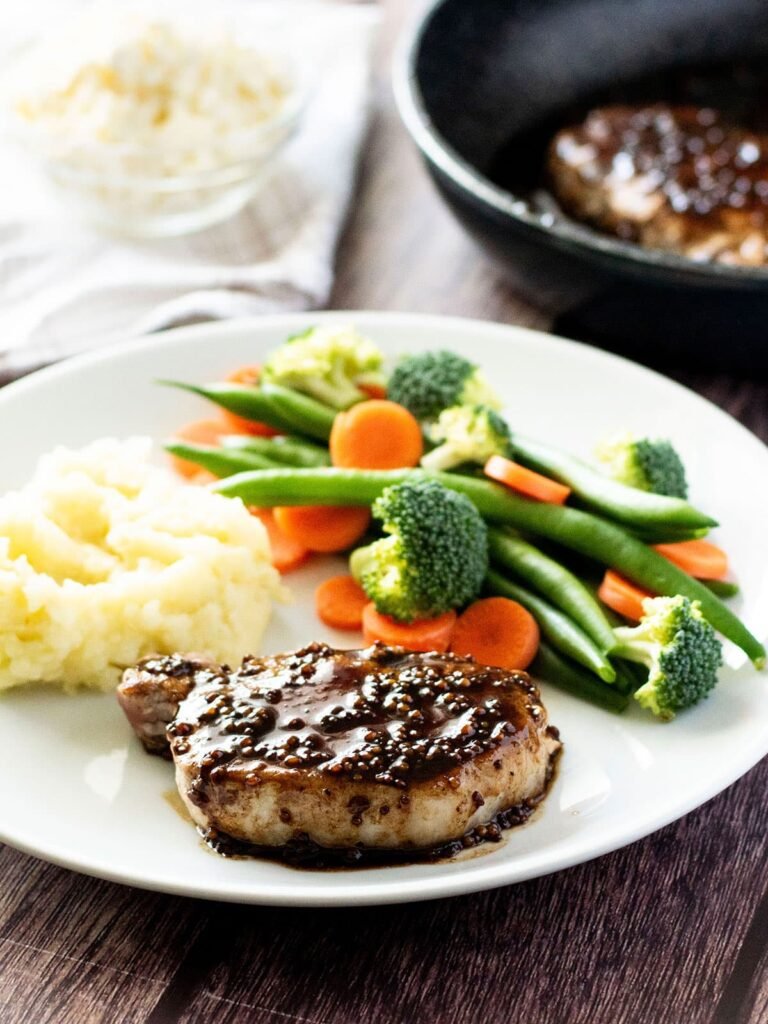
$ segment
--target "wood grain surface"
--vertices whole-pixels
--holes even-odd
[[[681,821],[628,848],[556,876],[469,897],[399,907],[301,911],[229,906],[155,895],[76,875],[0,847],[0,1024],[251,1024],[734,1024],[768,1023],[768,874],[765,801],[768,762],[764,762],[726,792]],[[547,315],[510,290],[500,273],[486,263],[443,209],[422,171],[393,111],[387,68],[392,40],[408,7],[407,0],[389,0],[380,54],[374,119],[363,160],[359,193],[340,251],[332,307],[430,311],[546,327]],[[721,374],[674,374],[768,440],[768,384]]]

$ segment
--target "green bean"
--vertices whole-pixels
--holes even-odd
[[[622,713],[629,704],[629,697],[614,686],[602,682],[571,661],[564,658],[547,643],[541,642],[535,659],[530,666],[530,673],[542,681],[551,684],[577,697],[588,701],[614,713]]]
[[[489,570],[486,579],[486,588],[490,593],[502,595],[520,603],[534,616],[543,635],[551,645],[593,672],[606,682],[613,682],[616,677],[616,671],[606,657],[593,642],[591,638],[570,618],[547,601],[523,587],[509,580],[493,570]]]
[[[701,582],[713,593],[718,597],[727,599],[737,596],[740,592],[740,588],[738,584],[732,581],[720,580],[702,580]]]
[[[277,414],[292,425],[292,430],[323,441],[328,441],[337,411],[308,396],[281,386],[265,382],[259,390],[272,404]]]
[[[420,477],[434,478],[449,488],[465,494],[473,501],[483,517],[559,543],[625,575],[630,580],[654,593],[671,596],[680,594],[699,601],[704,615],[712,626],[742,649],[759,668],[765,663],[765,649],[740,620],[710,590],[614,523],[576,508],[532,501],[490,481],[449,473],[427,473],[411,470],[370,471],[370,470],[324,469],[282,469],[240,474],[218,485],[217,489],[230,496],[239,496],[253,505],[319,504],[370,505],[387,486]]]
[[[574,574],[559,563],[519,537],[497,528],[490,528],[488,538],[491,561],[496,562],[546,598],[579,625],[603,653],[609,652],[616,644],[613,631],[596,599]]]
[[[331,464],[328,449],[294,436],[261,437],[248,435],[230,435],[222,438],[221,443],[227,449],[260,455],[276,464],[307,468],[325,466]]]
[[[215,383],[204,385],[193,385],[177,381],[161,380],[161,384],[181,389],[200,396],[237,415],[252,421],[265,423],[277,430],[288,433],[300,433],[324,441],[328,440],[336,411],[303,394],[270,384],[264,384],[258,387],[229,383]]]
[[[690,528],[684,528],[661,525],[657,527],[648,528],[626,527],[630,533],[647,544],[672,543],[705,538],[710,532],[710,527]]]
[[[627,625],[627,620],[607,606],[601,605],[601,609],[611,628],[615,628]],[[601,582],[579,576],[580,582],[586,587],[590,594],[594,599],[598,599],[598,593]]]
[[[627,526],[648,527],[675,525],[692,528],[717,526],[716,521],[700,512],[682,499],[655,494],[621,484],[576,458],[544,444],[514,435],[513,444],[516,459],[528,467],[551,476],[569,486],[580,500],[590,508]]]
[[[617,659],[614,665],[617,673],[617,677],[614,685],[623,693],[631,695],[648,680],[648,668],[641,664],[624,659]]]
[[[237,452],[212,446],[199,445],[187,443],[172,442],[165,445],[165,449],[171,454],[190,462],[199,465],[220,478],[230,476],[251,470],[260,470],[277,468],[277,464],[255,453]]]
[[[324,504],[329,505],[371,505],[387,486],[428,475],[422,472],[404,469],[380,471],[332,468],[296,469],[286,468],[241,474],[215,486],[217,490],[229,497],[242,497],[248,504],[251,496],[258,495],[258,500],[251,503],[266,507],[280,505]]]
[[[291,423],[278,413],[273,401],[263,394],[263,389],[234,383],[215,383],[199,386],[171,380],[160,380],[158,383],[192,393],[208,400],[220,407],[245,419],[265,423],[277,430],[289,432],[294,429]]]

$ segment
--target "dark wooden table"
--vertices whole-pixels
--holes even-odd
[[[0,847],[0,1024],[166,1024],[177,1021],[206,1024],[455,1024],[766,1024],[768,1017],[768,882],[765,798],[768,764],[764,762],[728,791],[681,821],[624,850],[558,875],[487,893],[411,906],[340,910],[285,910],[227,906],[151,894],[79,876]],[[388,3],[376,96],[376,114],[363,163],[359,195],[340,252],[332,307],[419,310],[546,327],[547,316],[513,293],[459,231],[432,191],[394,115],[386,70],[389,50],[408,0]],[[732,413],[764,439],[768,439],[767,384],[721,374],[677,375],[680,379]]]

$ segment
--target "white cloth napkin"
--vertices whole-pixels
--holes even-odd
[[[100,234],[75,221],[31,169],[29,159],[0,140],[0,373],[6,376],[129,336],[189,322],[316,307],[324,302],[331,288],[334,250],[354,183],[356,163],[367,119],[371,43],[379,13],[372,7],[310,2],[288,6],[285,0],[275,0],[311,42],[307,55],[318,64],[313,89],[298,132],[284,152],[274,173],[251,205],[225,223],[186,237],[145,242],[122,240]]]

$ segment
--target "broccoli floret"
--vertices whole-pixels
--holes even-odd
[[[699,603],[682,596],[649,598],[644,601],[644,615],[638,627],[619,627],[614,631],[619,646],[613,652],[615,656],[643,664],[649,668],[648,680],[633,694],[639,703],[664,720],[673,718],[676,712],[700,702],[715,687],[722,658],[722,646],[711,625],[703,618]]]
[[[662,495],[686,499],[688,491],[685,469],[681,458],[668,440],[635,439],[630,435],[607,443],[599,447],[597,453],[599,459],[604,462],[611,476],[626,485]]]
[[[488,566],[487,529],[476,508],[466,496],[448,489],[433,479],[417,479],[388,487],[373,504],[373,516],[380,520],[388,536],[352,553],[350,564],[351,571],[380,612],[403,622],[433,617],[466,604],[479,594]]]
[[[427,429],[428,439],[438,446],[422,458],[421,465],[430,470],[446,470],[462,463],[471,462],[483,464],[493,455],[508,456],[511,452],[511,438],[509,426],[496,410],[482,405],[450,407],[443,411],[435,424]]]
[[[452,406],[481,404],[494,409],[500,408],[500,401],[477,366],[466,359],[449,351],[440,350],[410,356],[402,360],[395,368],[389,382],[388,393],[390,399],[406,407],[420,421],[435,420],[443,410]]]
[[[360,385],[383,387],[386,381],[382,370],[383,355],[373,342],[347,327],[333,326],[318,326],[291,337],[269,357],[262,369],[262,379],[309,395],[335,408],[343,409],[367,397]]]

